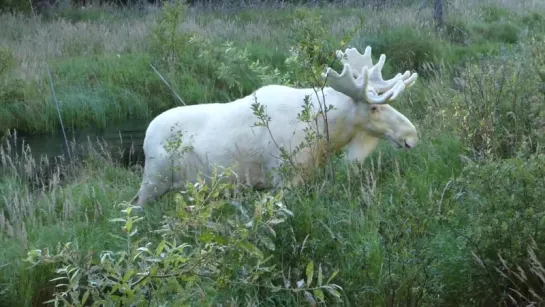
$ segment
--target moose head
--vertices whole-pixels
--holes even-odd
[[[368,46],[362,56],[356,48],[349,48],[344,52],[337,50],[337,56],[344,65],[341,74],[328,67],[323,75],[331,88],[351,98],[355,103],[364,104],[367,110],[364,114],[365,118],[361,121],[364,125],[365,132],[377,138],[387,138],[395,148],[405,148],[409,149],[415,147],[418,141],[418,135],[415,127],[409,119],[390,105],[405,89],[414,85],[418,75],[407,71],[403,74],[399,73],[389,80],[384,80],[382,76],[382,69],[385,63],[386,57],[382,54],[377,63],[373,65],[370,46]]]

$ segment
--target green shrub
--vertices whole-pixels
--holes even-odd
[[[513,266],[528,268],[527,258],[527,248],[535,239],[537,250],[545,249],[545,240],[539,235],[545,227],[544,199],[545,195],[545,181],[537,179],[545,177],[545,155],[540,154],[525,158],[518,157],[494,162],[490,161],[485,164],[471,164],[465,167],[463,174],[457,181],[456,188],[458,192],[456,199],[457,206],[452,208],[453,212],[448,219],[455,234],[463,236],[474,256],[474,264],[468,277],[473,281],[467,285],[472,297],[482,297],[481,302],[492,299],[498,304],[502,300],[509,301],[504,295],[505,286],[513,287],[508,280],[498,280],[496,269],[502,267],[500,256]],[[457,294],[464,296],[463,292]]]
[[[524,25],[528,26],[530,30],[538,29],[542,29],[545,25],[545,18],[541,12],[532,12],[522,17],[522,20],[521,20]]]
[[[536,153],[539,149],[539,145],[543,140],[543,117],[545,106],[541,102],[544,96],[541,85],[536,78],[539,73],[540,66],[535,64],[537,60],[545,57],[534,57],[535,61],[527,61],[531,54],[541,54],[541,44],[532,43],[528,46],[520,46],[509,55],[514,59],[507,61],[497,58],[493,58],[482,61],[478,64],[469,64],[459,79],[463,89],[452,97],[453,119],[457,121],[456,128],[473,157],[488,158],[510,158],[522,154],[526,155]]]
[[[31,1],[10,0],[0,0],[0,12],[14,12],[31,13],[31,9],[32,9],[30,2]]]
[[[175,104],[162,82],[149,67],[150,60],[147,56],[139,54],[128,54],[122,56],[114,55],[73,57],[66,60],[62,60],[51,63],[51,71],[56,94],[65,125],[77,128],[93,125],[99,128],[105,127],[108,122],[114,122],[128,117],[135,118],[145,118],[151,114],[155,114]],[[27,97],[13,106],[24,107],[35,110],[29,114],[15,113],[14,116],[21,122],[15,128],[23,128],[27,131],[39,131],[47,127],[49,131],[58,128],[58,117],[55,104],[48,82],[45,76],[43,83],[47,86],[45,91],[38,97]]]
[[[257,49],[254,44],[244,48],[231,42],[218,42],[195,33],[178,31],[178,25],[187,18],[187,7],[179,0],[174,4],[165,4],[164,13],[152,30],[149,49],[154,64],[169,79],[175,90],[180,89],[187,104],[191,104],[211,102],[227,102],[249,94],[262,84],[260,78],[248,68],[250,62],[260,67],[266,67],[268,60],[250,54],[250,49],[263,53],[263,48]],[[271,62],[279,63],[281,56],[268,49]]]
[[[44,94],[48,92],[47,83],[43,82],[46,80],[27,81],[19,77],[10,77],[0,78],[0,135],[9,129],[20,129],[24,131],[36,131],[44,128],[43,123],[50,119],[43,110],[48,107],[42,103],[45,101]]]
[[[476,24],[472,26],[472,30],[478,38],[475,39],[485,40],[502,43],[512,44],[516,43],[519,39],[520,30],[517,25],[512,22],[508,21],[493,21],[495,22],[480,24]]]
[[[56,251],[33,250],[29,252],[27,260],[35,265],[55,263],[57,276],[53,281],[67,280],[51,301],[69,303],[81,306],[88,302],[108,304],[118,302],[124,305],[146,301],[154,305],[167,303],[184,304],[212,304],[232,301],[242,288],[246,293],[254,292],[259,296],[262,288],[267,292],[283,291],[301,299],[320,301],[336,300],[340,295],[337,285],[329,283],[337,275],[323,274],[322,267],[311,260],[304,266],[303,284],[295,283],[287,285],[282,277],[290,268],[277,266],[267,254],[276,249],[274,241],[278,225],[287,222],[294,214],[282,203],[282,194],[266,195],[250,200],[248,204],[242,198],[243,205],[220,199],[218,196],[229,192],[233,187],[223,181],[230,175],[228,170],[224,173],[214,175],[210,184],[201,183],[196,185],[188,182],[186,195],[178,195],[175,199],[177,205],[173,215],[164,218],[159,228],[153,230],[154,234],[140,234],[139,227],[145,218],[134,213],[137,208],[124,203],[120,204],[122,215],[109,221],[122,224],[114,236],[126,246],[115,252],[103,251],[98,258],[81,255],[81,251],[71,243],[59,245]],[[235,297],[221,295],[227,291],[235,295]],[[158,243],[151,243],[152,238]]]

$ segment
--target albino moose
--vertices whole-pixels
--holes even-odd
[[[329,149],[334,153],[345,152],[348,161],[362,161],[372,153],[381,138],[386,138],[397,148],[414,148],[418,140],[416,128],[406,117],[388,104],[396,99],[404,90],[415,83],[418,74],[407,71],[388,80],[383,80],[381,71],[385,62],[385,54],[381,55],[378,62],[373,66],[371,55],[371,47],[367,47],[363,55],[354,48],[336,52],[344,66],[340,75],[329,67],[322,75],[328,84],[323,90],[310,88],[296,88],[280,85],[263,86],[250,95],[228,103],[216,103],[177,107],[166,111],[159,115],[148,125],[144,141],[145,165],[141,187],[131,203],[142,206],[150,199],[157,199],[171,190],[181,189],[188,182],[195,182],[199,173],[201,177],[211,176],[214,167],[231,168],[236,175],[233,179],[256,188],[283,185],[277,169],[282,163],[280,146],[291,152],[305,140],[305,128],[309,127],[309,123],[297,119],[307,94],[312,105],[311,111],[316,115],[325,104],[334,106],[327,113],[327,125],[329,133]],[[306,148],[296,153],[292,161],[300,166],[313,168],[321,164],[320,151]],[[268,127],[253,126],[258,121],[251,107],[256,101],[263,106],[270,119]],[[326,122],[324,117],[318,117],[316,128],[325,136]],[[172,144],[178,144],[188,150],[171,150]],[[318,148],[325,149],[326,144],[318,144]]]

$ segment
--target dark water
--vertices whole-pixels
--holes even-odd
[[[5,148],[9,145],[11,148],[9,156],[14,157],[15,154],[21,155],[22,149],[25,145],[29,147],[31,156],[38,162],[45,157],[50,161],[62,156],[65,162],[69,162],[70,156],[74,160],[83,157],[90,152],[89,145],[99,152],[106,153],[123,165],[127,166],[135,164],[143,165],[144,157],[142,147],[146,128],[151,120],[127,120],[122,122],[113,124],[103,129],[90,128],[66,131],[66,135],[69,143],[70,152],[68,152],[65,140],[62,131],[54,134],[28,135],[17,133],[7,136],[1,145]]]

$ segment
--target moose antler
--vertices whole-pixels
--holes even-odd
[[[385,62],[385,54],[381,55],[376,65],[372,66],[371,47],[368,46],[363,55],[358,52],[356,48],[348,48],[345,53],[337,49],[337,57],[340,58],[343,64],[343,69],[340,75],[329,67],[323,75],[324,79],[329,77],[328,82],[332,88],[354,99],[366,101],[373,104],[384,104],[395,99],[404,89],[413,85],[417,78],[418,74],[406,71],[403,75],[399,73],[393,78],[389,80],[384,80],[381,71]]]
[[[337,50],[336,54],[338,59],[344,64],[346,63],[350,65],[353,71],[353,75],[356,79],[361,77],[360,73],[366,65],[369,69],[369,77],[371,86],[379,92],[384,92],[392,88],[396,84],[398,80],[404,80],[406,87],[412,86],[416,80],[417,76],[416,74],[411,74],[408,70],[403,74],[398,73],[396,76],[389,80],[384,80],[382,76],[382,69],[385,63],[386,56],[382,53],[377,64],[373,65],[371,54],[371,47],[367,46],[363,55],[359,53],[356,48],[349,48],[344,52]]]
[[[369,72],[367,66],[364,66],[362,70],[361,77],[357,79],[354,79],[354,74],[349,64],[345,64],[340,75],[329,67],[323,75],[323,77],[328,77],[328,82],[330,87],[356,100],[363,101],[374,104],[385,104],[394,99],[406,88],[405,84],[403,80],[398,80],[392,87],[382,94],[380,96],[376,89],[372,87],[369,81]]]

